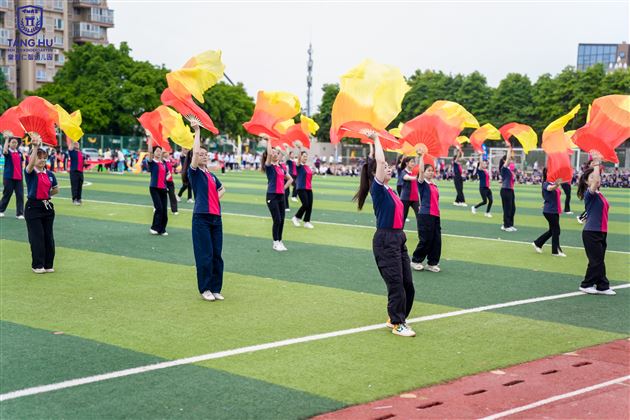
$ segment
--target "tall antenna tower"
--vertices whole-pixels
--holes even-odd
[[[312,75],[313,63],[312,54],[313,52],[312,47],[312,43],[309,43],[308,53],[307,72],[307,96],[306,115],[311,118],[311,109],[312,87]]]

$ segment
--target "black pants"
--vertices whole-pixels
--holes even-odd
[[[463,178],[460,176],[455,176],[453,180],[457,195],[456,196],[455,202],[458,203],[464,203],[465,199],[463,191]]]
[[[549,229],[534,241],[535,245],[540,248],[544,245],[549,238],[553,239],[552,240],[552,253],[557,254],[562,251],[560,244],[560,235],[561,231],[559,222],[560,218],[559,214],[555,213],[543,213],[543,214],[547,221],[549,226]]]
[[[402,230],[384,229],[377,229],[373,238],[373,251],[378,269],[387,287],[388,297],[387,311],[392,324],[404,324],[412,309],[415,292],[406,242],[406,235]]]
[[[402,187],[404,186],[400,185],[397,185],[396,189],[399,197],[400,197],[402,191]]]
[[[16,216],[23,215],[24,211],[24,197],[23,180],[18,180],[8,179],[4,178],[3,181],[3,187],[4,187],[1,201],[0,202],[0,213],[4,213],[10,201],[12,194],[15,193],[16,201]]]
[[[606,290],[610,287],[609,282],[606,276],[605,259],[605,254],[607,246],[606,240],[607,236],[607,232],[583,231],[582,236],[584,247],[588,260],[588,264],[584,280],[581,282],[581,287],[586,288],[596,286],[597,290]]]
[[[307,190],[301,189],[297,191],[297,193],[302,205],[298,210],[295,217],[301,220],[304,215],[303,222],[310,222],[313,204],[313,194],[312,190]]]
[[[284,223],[285,215],[285,194],[268,193],[266,197],[268,209],[269,209],[273,221],[272,234],[274,241],[281,241]]]
[[[441,256],[441,228],[440,217],[423,214],[417,216],[417,225],[419,240],[416,248],[413,253],[412,260],[415,263],[422,263],[426,257],[428,264],[434,266],[438,264]]]
[[[414,216],[416,217],[418,216],[419,206],[419,202],[417,201],[402,200],[404,207],[404,218],[402,219],[406,220],[408,215],[409,210],[410,206],[414,211]]]
[[[183,184],[179,191],[177,195],[180,197],[183,195],[184,191],[188,190],[187,197],[188,195],[188,200],[192,199],[192,189],[189,183],[183,183]]]
[[[293,185],[292,195],[291,196],[295,198],[296,197],[298,196],[297,188],[296,187],[296,183],[294,182]],[[296,177],[294,177],[294,179],[295,181]]]
[[[506,228],[514,226],[515,204],[515,197],[513,189],[505,188],[500,189],[500,195],[502,200],[503,216],[503,226]]]
[[[167,190],[154,187],[150,187],[150,192],[153,203],[154,209],[155,209],[154,213],[153,218],[151,229],[161,234],[165,232],[168,220],[167,207],[168,206],[167,199]]]
[[[175,191],[174,181],[167,181],[166,184],[167,186],[168,196],[172,213],[174,213],[178,212],[178,206]]]
[[[55,245],[53,231],[53,226],[55,215],[53,204],[48,201],[28,199],[24,213],[32,256],[32,268],[39,268],[52,269],[55,255]]]
[[[475,205],[475,208],[478,208],[486,204],[487,204],[487,208],[486,213],[490,213],[493,202],[493,198],[491,189],[487,188],[480,188],[480,194],[482,198],[482,202],[478,203],[480,204]]]
[[[567,182],[568,183],[563,183],[562,182],[561,187],[565,195],[564,212],[569,212],[571,211],[570,207],[571,195],[571,184]]]
[[[84,176],[83,172],[74,170],[76,171],[71,171],[69,175],[70,179],[72,195],[72,201],[82,200],[82,189],[84,181]]]
[[[284,199],[285,209],[289,209],[290,207],[289,199],[291,194],[290,188],[288,188],[284,190]]]
[[[222,258],[222,244],[223,240],[222,227],[222,220],[220,216],[207,214],[194,213],[192,219],[192,237],[198,284],[199,293],[201,294],[208,290],[214,293],[220,293],[222,288],[224,264]]]

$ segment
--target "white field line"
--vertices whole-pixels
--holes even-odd
[[[376,330],[385,328],[385,324],[376,324],[366,326],[294,338],[222,351],[168,361],[149,365],[64,381],[47,385],[38,386],[0,394],[0,402],[28,396],[74,387],[147,372],[223,358],[293,345]],[[572,297],[585,295],[580,292],[571,292],[563,294],[553,295],[514,301],[455,311],[419,317],[407,320],[408,324],[426,322],[486,311]],[[630,288],[630,283],[613,287],[613,289],[619,289]]]
[[[464,235],[448,234],[443,233],[442,236],[450,237],[499,242],[506,243],[511,243],[531,246],[531,242],[519,241],[480,237],[470,236]],[[373,226],[347,224],[343,223],[316,221],[312,222],[322,225],[339,226],[343,227],[367,229],[374,230]],[[81,200],[83,201],[104,204],[130,206],[144,208],[153,208],[153,206],[149,205],[126,203],[95,200]],[[261,219],[267,220],[271,218],[267,216],[250,215],[226,212],[222,212],[223,215]],[[605,252],[619,254],[630,255],[630,252],[612,250],[608,250]],[[583,247],[574,246],[562,245],[562,248],[583,250]],[[192,212],[192,209],[183,208],[177,210],[181,212]],[[413,230],[406,230],[404,231],[410,234],[416,234],[417,232]],[[70,198],[61,197],[57,197],[54,199],[70,200]]]
[[[526,405],[501,412],[483,418],[480,420],[493,420],[509,416],[514,414],[533,409],[558,401],[587,393],[613,385],[618,384],[630,379],[630,375],[620,377],[612,380],[587,387],[563,394],[558,395],[545,399]]]

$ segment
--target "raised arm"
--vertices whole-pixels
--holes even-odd
[[[423,183],[424,183],[425,179],[424,178],[424,166],[425,166],[423,157],[424,155],[424,151],[422,150],[418,150],[418,161],[419,159],[418,166],[418,182]]]
[[[267,154],[266,159],[264,163],[266,165],[271,165],[271,157],[273,149],[271,145],[271,140],[268,135],[262,134],[259,136],[267,140]]]
[[[506,160],[504,164],[504,166],[509,168],[508,165],[512,162],[513,158],[513,149],[511,145],[510,145],[508,149]]]
[[[199,155],[201,150],[200,133],[200,129],[198,124],[194,120],[190,122],[194,130],[194,135],[193,152],[190,164],[190,167],[195,171],[198,167],[199,159]]]
[[[34,169],[37,158],[37,153],[41,144],[41,139],[38,134],[32,133],[31,136],[32,141],[31,146],[31,152],[28,164],[26,168],[26,172],[30,174]]]
[[[547,186],[547,190],[549,191],[553,191],[559,188],[562,183],[563,182],[561,178],[557,178],[554,182],[554,183]]]
[[[5,136],[5,140],[3,148],[3,154],[7,154],[9,150],[9,144],[10,138],[9,136]]]
[[[148,155],[150,160],[153,160],[153,152],[152,137],[149,131],[145,131],[147,138]]]
[[[598,186],[601,182],[601,173],[600,169],[601,163],[601,155],[597,152],[592,152],[593,160],[592,164],[593,170],[592,174],[587,181],[588,185],[588,188],[591,193],[596,193]]]
[[[374,158],[376,162],[376,167],[375,178],[381,183],[383,183],[385,178],[385,171],[386,161],[384,151],[377,133],[372,130],[368,130],[365,135],[374,141],[374,146],[373,150],[374,154]]]

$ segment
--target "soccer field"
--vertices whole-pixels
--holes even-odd
[[[416,339],[397,338],[382,324],[387,320],[385,284],[378,274],[371,247],[375,219],[369,202],[361,213],[351,201],[358,178],[315,177],[313,229],[295,228],[289,220],[300,204],[292,202],[284,228],[285,254],[272,251],[271,222],[265,202],[265,175],[249,172],[218,175],[228,191],[222,201],[225,268],[223,302],[203,302],[197,291],[190,227],[193,204],[180,202],[180,215],[169,215],[167,238],[149,235],[152,208],[146,175],[86,173],[82,207],[71,205],[68,175],[58,174],[61,190],[55,201],[56,273],[35,276],[30,269],[30,253],[24,221],[14,219],[14,200],[0,222],[1,244],[0,417],[5,418],[303,418],[488,370],[496,369],[630,336],[630,200],[630,190],[603,189],[611,206],[606,261],[608,277],[618,296],[593,296],[576,293],[587,263],[575,214],[561,216],[561,243],[568,258],[551,257],[550,241],[539,256],[530,243],[546,229],[540,186],[516,186],[516,233],[501,232],[501,206],[498,184],[494,182],[494,219],[452,205],[455,193],[452,183],[439,183],[443,240],[441,273],[414,272],[416,299],[411,316]],[[469,205],[480,201],[476,183],[466,182],[464,191]],[[416,246],[415,219],[406,224],[409,250]],[[573,188],[572,209],[577,213],[584,209]]]

